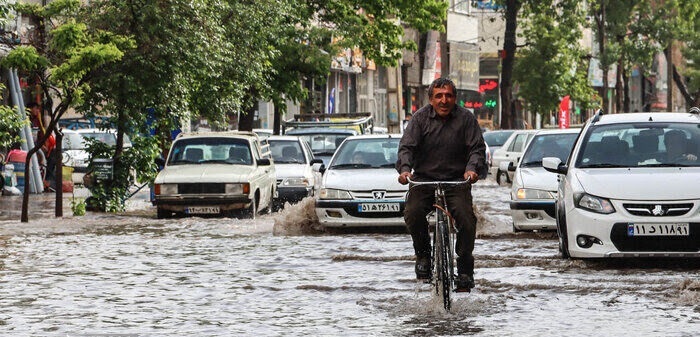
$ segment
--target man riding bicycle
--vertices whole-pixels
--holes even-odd
[[[485,145],[477,118],[468,110],[455,104],[456,98],[456,88],[453,82],[446,78],[438,78],[428,88],[430,103],[414,113],[411,122],[407,125],[399,145],[396,168],[399,173],[398,182],[406,185],[409,179],[417,181],[451,181],[468,179],[473,183],[486,175],[485,154]],[[473,210],[470,184],[460,184],[445,191],[449,211],[455,220],[457,231],[456,247],[458,276],[455,282],[456,291],[470,291],[474,286],[473,268],[475,263],[472,254],[474,246],[477,220]],[[427,216],[434,208],[434,186],[422,185],[411,188],[406,198],[404,217],[408,230],[412,237],[416,260],[415,272],[418,279],[430,279],[431,271],[431,248]]]

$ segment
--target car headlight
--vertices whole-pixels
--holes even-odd
[[[283,179],[282,183],[280,184],[283,186],[304,186],[304,187],[309,185],[309,182],[307,178],[297,177],[299,178],[289,178]]]
[[[606,214],[614,213],[615,209],[610,201],[607,199],[590,195],[585,193],[575,194],[574,199],[575,206],[589,211],[597,213]]]
[[[523,188],[519,188],[516,193],[516,198],[520,200],[521,199],[554,199],[554,195],[551,192],[542,190]]]
[[[250,184],[244,183],[227,183],[229,184],[225,184],[225,193],[228,194],[248,194],[250,190],[249,185]]]
[[[155,187],[155,194],[158,195],[170,195],[177,194],[178,190],[177,188],[177,184],[156,184]]]
[[[344,190],[330,189],[325,189],[325,188],[320,190],[320,193],[319,198],[322,199],[351,199],[351,196],[349,192]]]

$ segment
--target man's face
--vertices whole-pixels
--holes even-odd
[[[447,85],[440,88],[437,87],[433,88],[433,94],[430,99],[430,103],[438,115],[442,117],[447,117],[452,110],[454,109],[456,98],[451,86]]]

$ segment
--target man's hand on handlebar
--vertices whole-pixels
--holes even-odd
[[[471,184],[476,183],[479,179],[479,177],[477,173],[473,171],[466,171],[464,174],[464,179],[469,181]]]
[[[398,178],[398,182],[403,185],[405,185],[409,183],[409,179],[413,179],[413,175],[409,172],[402,172],[399,176]]]

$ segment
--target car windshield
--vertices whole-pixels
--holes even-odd
[[[365,139],[352,139],[345,142],[339,149],[329,167],[331,169],[356,168],[393,168],[397,159],[398,147],[400,138],[367,138]]]
[[[575,165],[580,168],[617,167],[666,167],[700,166],[700,129],[697,124],[685,123],[627,123],[623,124],[602,125],[590,128],[583,142],[583,146],[577,159]]]
[[[542,158],[547,157],[558,157],[562,162],[566,162],[576,139],[579,134],[571,133],[561,133],[559,134],[548,134],[536,135],[529,144],[523,156],[520,166],[523,167],[542,167]]]
[[[62,139],[62,150],[80,150],[84,149],[84,145],[83,138],[79,133],[73,133],[65,132]]]
[[[82,132],[78,131],[83,138],[88,139],[96,140],[111,146],[116,146],[117,135],[115,132],[105,131],[98,131]],[[129,137],[124,133],[124,146],[127,147],[132,146]]]
[[[298,136],[308,142],[314,155],[333,155],[336,149],[349,134],[333,133],[327,134],[298,134]]]
[[[301,145],[298,141],[288,140],[270,140],[269,143],[271,152],[273,159],[276,164],[293,163],[306,163],[306,161],[302,149]]]
[[[484,141],[490,146],[502,146],[514,131],[512,130],[506,130],[502,131],[488,131],[483,134]]]
[[[170,152],[167,165],[214,163],[245,165],[252,165],[253,163],[251,152],[248,142],[244,139],[240,139],[223,137],[197,137],[177,140],[174,144]]]

